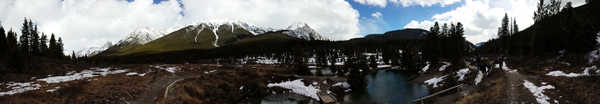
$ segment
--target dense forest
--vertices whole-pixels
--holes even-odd
[[[55,66],[59,64],[63,64],[70,63],[69,58],[64,55],[63,41],[61,37],[55,36],[55,34],[50,34],[42,33],[38,31],[38,27],[33,21],[28,19],[24,19],[21,31],[19,36],[16,31],[12,29],[7,31],[0,25],[0,73],[23,73],[34,74],[42,72],[46,72],[46,70],[41,70],[49,66]]]
[[[561,0],[551,0],[549,4],[544,4],[544,0],[541,0],[533,18],[536,23],[532,26],[521,31],[515,31],[519,28],[510,25],[511,23],[506,15],[502,21],[502,25],[498,30],[498,37],[500,38],[490,40],[478,49],[480,54],[500,54],[516,56],[531,56],[535,57],[552,56],[563,54],[578,55],[586,53],[596,49],[597,45],[596,38],[596,34],[600,28],[600,21],[596,18],[600,18],[599,14],[593,11],[600,9],[595,4],[588,1],[588,4],[574,9],[569,1],[564,7],[561,7]]]

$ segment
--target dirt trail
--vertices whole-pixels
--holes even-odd
[[[504,73],[506,80],[505,80],[507,84],[506,83],[505,89],[507,96],[505,99],[508,104],[520,104],[535,103],[533,99],[535,99],[529,91],[523,86],[524,80],[534,79],[533,78],[533,76],[527,76],[522,74],[517,71],[517,69],[513,69],[510,71],[504,71]]]
[[[508,96],[506,97],[508,97],[506,102],[509,102],[509,104],[519,104],[519,94],[520,94],[518,89],[520,88],[519,86],[521,85],[524,79],[524,78],[520,73],[516,72],[506,72],[504,77],[508,79],[506,80],[508,84],[505,85],[508,85],[504,88],[508,88],[505,90]]]
[[[159,96],[160,97],[162,93],[164,88],[165,88],[171,83],[177,80],[185,78],[174,74],[170,74],[172,75],[162,76],[153,76],[155,77],[151,84],[149,84],[150,88],[151,89],[143,93],[136,99],[132,101],[129,102],[132,104],[150,104],[155,103]]]

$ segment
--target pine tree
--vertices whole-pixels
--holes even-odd
[[[498,37],[502,38],[505,37],[509,36],[510,32],[509,34],[510,30],[509,32],[509,20],[507,15],[505,12],[505,15],[502,20],[501,25],[501,26],[498,31]]]
[[[464,54],[466,50],[464,49],[466,48],[464,34],[464,28],[462,23],[458,22],[456,26],[456,30],[455,28],[456,33],[454,38],[456,39],[457,51],[457,53],[458,57],[462,57]]]
[[[76,61],[77,59],[77,58],[74,51],[72,51],[71,58],[71,60]]]
[[[50,39],[49,43],[49,47],[47,55],[48,54],[52,56],[56,55],[55,53],[57,49],[57,42],[55,38],[55,35],[53,34],[52,33]]]
[[[30,44],[31,50],[32,55],[39,55],[40,51],[40,40],[39,42],[40,38],[38,33],[38,29],[37,31],[38,28],[37,25],[32,25],[30,21],[30,26],[33,26],[32,30],[30,30],[31,36],[31,40],[30,38],[31,46]]]
[[[7,47],[6,46],[7,50],[7,53],[10,53],[8,54],[16,52],[18,49],[17,50],[18,46],[17,40],[16,36],[17,37],[16,33],[11,30],[7,33],[6,45]]]
[[[40,53],[43,55],[48,55],[46,54],[48,50],[48,48],[49,48],[47,44],[48,44],[48,40],[47,35],[46,36],[43,32],[41,36],[41,37],[39,41],[40,41],[40,47],[39,45],[40,49]]]
[[[516,18],[514,18],[513,21],[512,31],[513,35],[519,32],[519,30],[518,26],[516,22]]]
[[[64,57],[65,56],[63,52],[64,50],[63,46],[64,46],[62,39],[62,38],[59,37],[57,44],[57,53],[56,51],[57,55],[57,56],[62,57]]]
[[[31,49],[30,44],[31,44],[30,41],[31,37],[30,36],[30,32],[29,21],[26,19],[25,18],[21,32],[22,33],[19,39],[19,42],[20,52],[25,54],[26,57],[29,57],[31,52],[30,49]]]
[[[5,33],[5,31],[3,27],[3,26],[0,25],[0,57],[3,57],[7,54],[5,54],[7,50],[7,37]]]
[[[546,11],[544,2],[546,1],[542,0],[539,0],[538,3],[537,9],[534,13],[534,21],[537,22],[538,22],[545,18],[545,17],[547,13]]]
[[[444,37],[448,37],[449,29],[448,30],[448,26],[445,22],[443,26],[442,25],[442,29],[441,36]]]
[[[545,9],[549,9],[547,10],[551,13],[547,16],[557,15],[556,14],[560,13],[561,5],[562,4],[562,0],[550,0],[550,5],[547,5],[549,6]]]

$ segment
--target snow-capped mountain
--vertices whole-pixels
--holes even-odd
[[[209,22],[200,22],[193,24],[188,25],[193,27],[195,28],[189,28],[186,30],[191,31],[194,29],[199,29],[203,27],[210,27],[207,29],[209,29],[216,32],[221,27],[224,25],[232,28],[232,32],[236,28],[245,30],[253,34],[254,35],[259,35],[268,32],[285,31],[284,33],[290,36],[302,39],[309,40],[329,40],[310,27],[308,24],[304,23],[299,23],[293,24],[289,26],[286,28],[277,28],[261,26],[254,25],[239,21],[234,21],[216,22],[213,21]]]
[[[111,42],[107,42],[107,43],[99,47],[90,47],[86,49],[77,51],[76,54],[76,56],[80,57],[85,56],[92,56],[96,55],[109,48],[113,46]]]
[[[317,32],[313,29],[307,24],[303,23],[299,23],[301,24],[297,24],[291,25],[286,29],[290,31],[287,31],[283,33],[290,35],[288,36],[296,37],[301,39],[310,40],[329,40],[325,37],[324,37]]]
[[[117,43],[113,44],[111,43],[113,42],[108,42],[105,44],[99,47],[90,47],[86,49],[78,51],[76,54],[78,55],[76,56],[93,56],[99,54],[101,54],[103,51],[116,50],[126,47],[142,45],[165,35],[167,32],[163,30],[158,30],[147,27],[143,28],[139,28],[129,33],[124,39],[117,41]]]
[[[117,44],[125,42],[131,43],[144,44],[160,37],[161,37],[166,34],[166,32],[161,30],[158,30],[146,27],[147,28],[141,28],[137,29],[129,34],[125,39],[121,40]]]
[[[209,22],[198,22],[191,24],[183,25],[173,28],[167,29],[170,31],[159,31],[148,28],[141,28],[131,32],[128,36],[101,52],[92,52],[95,53],[100,53],[103,55],[125,55],[135,53],[149,53],[147,52],[155,53],[173,51],[177,51],[195,49],[210,49],[233,44],[241,40],[261,36],[264,34],[273,33],[279,33],[282,35],[286,35],[295,38],[306,40],[329,40],[322,36],[307,24],[303,23],[295,24],[291,25],[286,28],[274,28],[262,26],[252,25],[245,22],[237,21],[211,21]]]

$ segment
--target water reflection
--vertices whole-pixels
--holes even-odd
[[[423,96],[426,96],[428,93],[426,86],[420,84],[410,83],[408,81],[408,75],[401,72],[397,72],[380,70],[372,74],[370,74],[365,77],[367,82],[367,90],[364,92],[354,92],[349,96],[345,99],[349,101],[347,102],[352,102],[356,103],[365,102],[381,104],[410,104],[412,100],[416,99]]]

